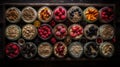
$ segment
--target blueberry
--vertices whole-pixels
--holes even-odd
[[[92,31],[94,35],[97,35],[97,30],[99,29],[95,28],[94,31]]]
[[[89,37],[92,37],[93,35],[94,34],[90,34]]]
[[[97,35],[97,32],[95,31],[91,31],[92,35]]]
[[[93,29],[89,31],[92,33],[94,33],[96,31]]]
[[[96,27],[92,26],[88,29],[91,31],[95,30],[95,28]]]
[[[70,12],[73,14],[74,14],[74,11]]]
[[[70,13],[70,17],[71,15],[73,18],[74,14],[75,13]]]
[[[76,12],[76,8],[75,10],[72,11],[75,12]]]
[[[77,12],[79,12],[79,9],[76,9]]]
[[[86,30],[87,36],[92,37],[93,34],[91,33],[93,32],[87,31]]]
[[[97,35],[97,31],[98,29],[93,26],[92,26],[88,29],[90,30],[85,32],[89,34],[87,36],[91,37],[95,35]]]
[[[81,17],[81,12],[80,11],[78,12]]]

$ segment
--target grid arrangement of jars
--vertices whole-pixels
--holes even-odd
[[[11,58],[9,59],[19,58],[23,57],[21,58],[31,59],[36,58],[36,57],[41,59],[50,58],[59,58],[64,59],[68,57],[71,58],[77,58],[81,59],[82,57],[89,58],[105,57],[106,58],[112,57],[114,54],[114,46],[115,38],[114,19],[114,7],[112,6],[83,6],[75,5],[69,6],[71,5],[66,5],[43,6],[30,6],[22,6],[18,5],[20,6],[6,6],[5,13],[5,53],[6,57]]]

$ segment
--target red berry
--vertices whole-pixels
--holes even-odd
[[[81,33],[79,34],[83,34],[83,30],[79,32]]]
[[[62,29],[62,26],[60,25],[58,26],[57,27],[58,30]]]
[[[55,15],[59,14],[57,12],[57,9],[54,13],[54,15]]]
[[[64,16],[63,14],[61,17],[62,20],[65,20],[66,18],[65,14]]]
[[[17,46],[15,45],[12,46],[13,49],[17,49]]]
[[[78,32],[77,31],[77,35],[80,35],[82,33]]]
[[[44,34],[43,38],[46,39],[47,38]]]
[[[17,50],[16,49],[15,54],[18,54],[19,52],[19,50]]]
[[[47,34],[46,30],[45,32],[44,30],[43,34]]]
[[[63,10],[62,7],[59,7],[59,11],[62,11]]]
[[[57,48],[58,48],[63,45],[60,43],[58,43]]]
[[[73,37],[77,36],[72,32],[69,34]]]
[[[39,32],[41,32],[41,29],[38,29]]]
[[[105,15],[106,13],[107,12],[102,12],[102,15]]]
[[[49,34],[51,34],[50,30],[48,33]]]
[[[63,27],[60,31],[61,33],[65,33],[66,31],[65,27],[64,29]]]
[[[41,28],[41,32],[44,32],[43,28],[42,30]]]
[[[64,46],[60,46],[62,47],[60,48],[64,50],[65,47]]]
[[[60,11],[57,9],[56,9],[54,13],[56,14],[54,15],[58,15]]]
[[[102,17],[106,16],[102,14]]]
[[[60,20],[60,17],[58,16],[55,17],[56,20]]]
[[[63,49],[61,48],[59,48],[59,52],[63,52]]]
[[[80,27],[76,25],[75,27],[77,31]]]
[[[50,28],[46,31],[50,32],[52,30]]]
[[[43,35],[43,33],[41,32],[38,33],[41,35]]]
[[[59,18],[62,14],[62,12],[59,12],[58,14]]]
[[[56,33],[57,36],[60,36],[61,34],[58,30]]]
[[[64,15],[65,14],[65,10],[62,10],[62,14]]]
[[[101,38],[97,38],[96,42],[97,40],[97,43],[102,43],[103,40]]]
[[[79,27],[79,30],[82,31],[82,29],[83,28]]]
[[[74,27],[72,27],[72,30],[75,31],[77,29]]]

